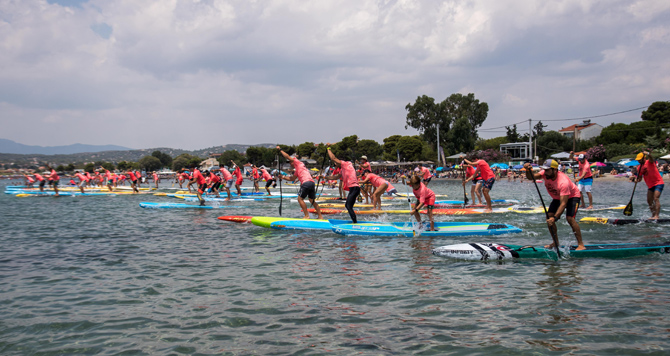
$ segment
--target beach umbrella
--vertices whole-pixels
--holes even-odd
[[[592,164],[591,163],[590,167],[603,167],[607,165],[605,164],[600,162],[596,162]]]
[[[626,166],[638,166],[639,164],[639,162],[635,160],[631,160],[633,161],[630,161],[624,164]]]
[[[513,169],[519,169],[523,168],[523,165],[517,165],[513,166]]]

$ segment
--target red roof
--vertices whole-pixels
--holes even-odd
[[[565,128],[564,128],[558,131],[561,132],[573,132],[577,127],[577,131],[579,131],[585,128],[587,128],[591,126],[596,125],[595,123],[591,123],[586,125],[582,124],[575,124]]]

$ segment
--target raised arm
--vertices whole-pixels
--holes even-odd
[[[330,147],[331,144],[329,143],[327,143],[327,151],[330,158],[335,164],[340,165],[341,165],[341,161],[337,158],[331,150]]]

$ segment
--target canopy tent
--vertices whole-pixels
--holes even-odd
[[[660,157],[660,159],[670,159],[670,154]]]
[[[551,155],[551,158],[561,159],[562,158],[569,158],[570,156],[570,154],[566,152],[562,152],[558,153]]]

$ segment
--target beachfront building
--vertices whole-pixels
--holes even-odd
[[[584,120],[583,123],[572,125],[561,129],[557,132],[571,139],[582,140],[588,140],[595,137],[599,136],[603,129],[604,128],[600,125],[590,122],[590,120]]]
[[[518,142],[512,143],[500,144],[500,151],[508,155],[512,161],[524,161],[532,159],[531,154],[531,147],[529,142]]]

